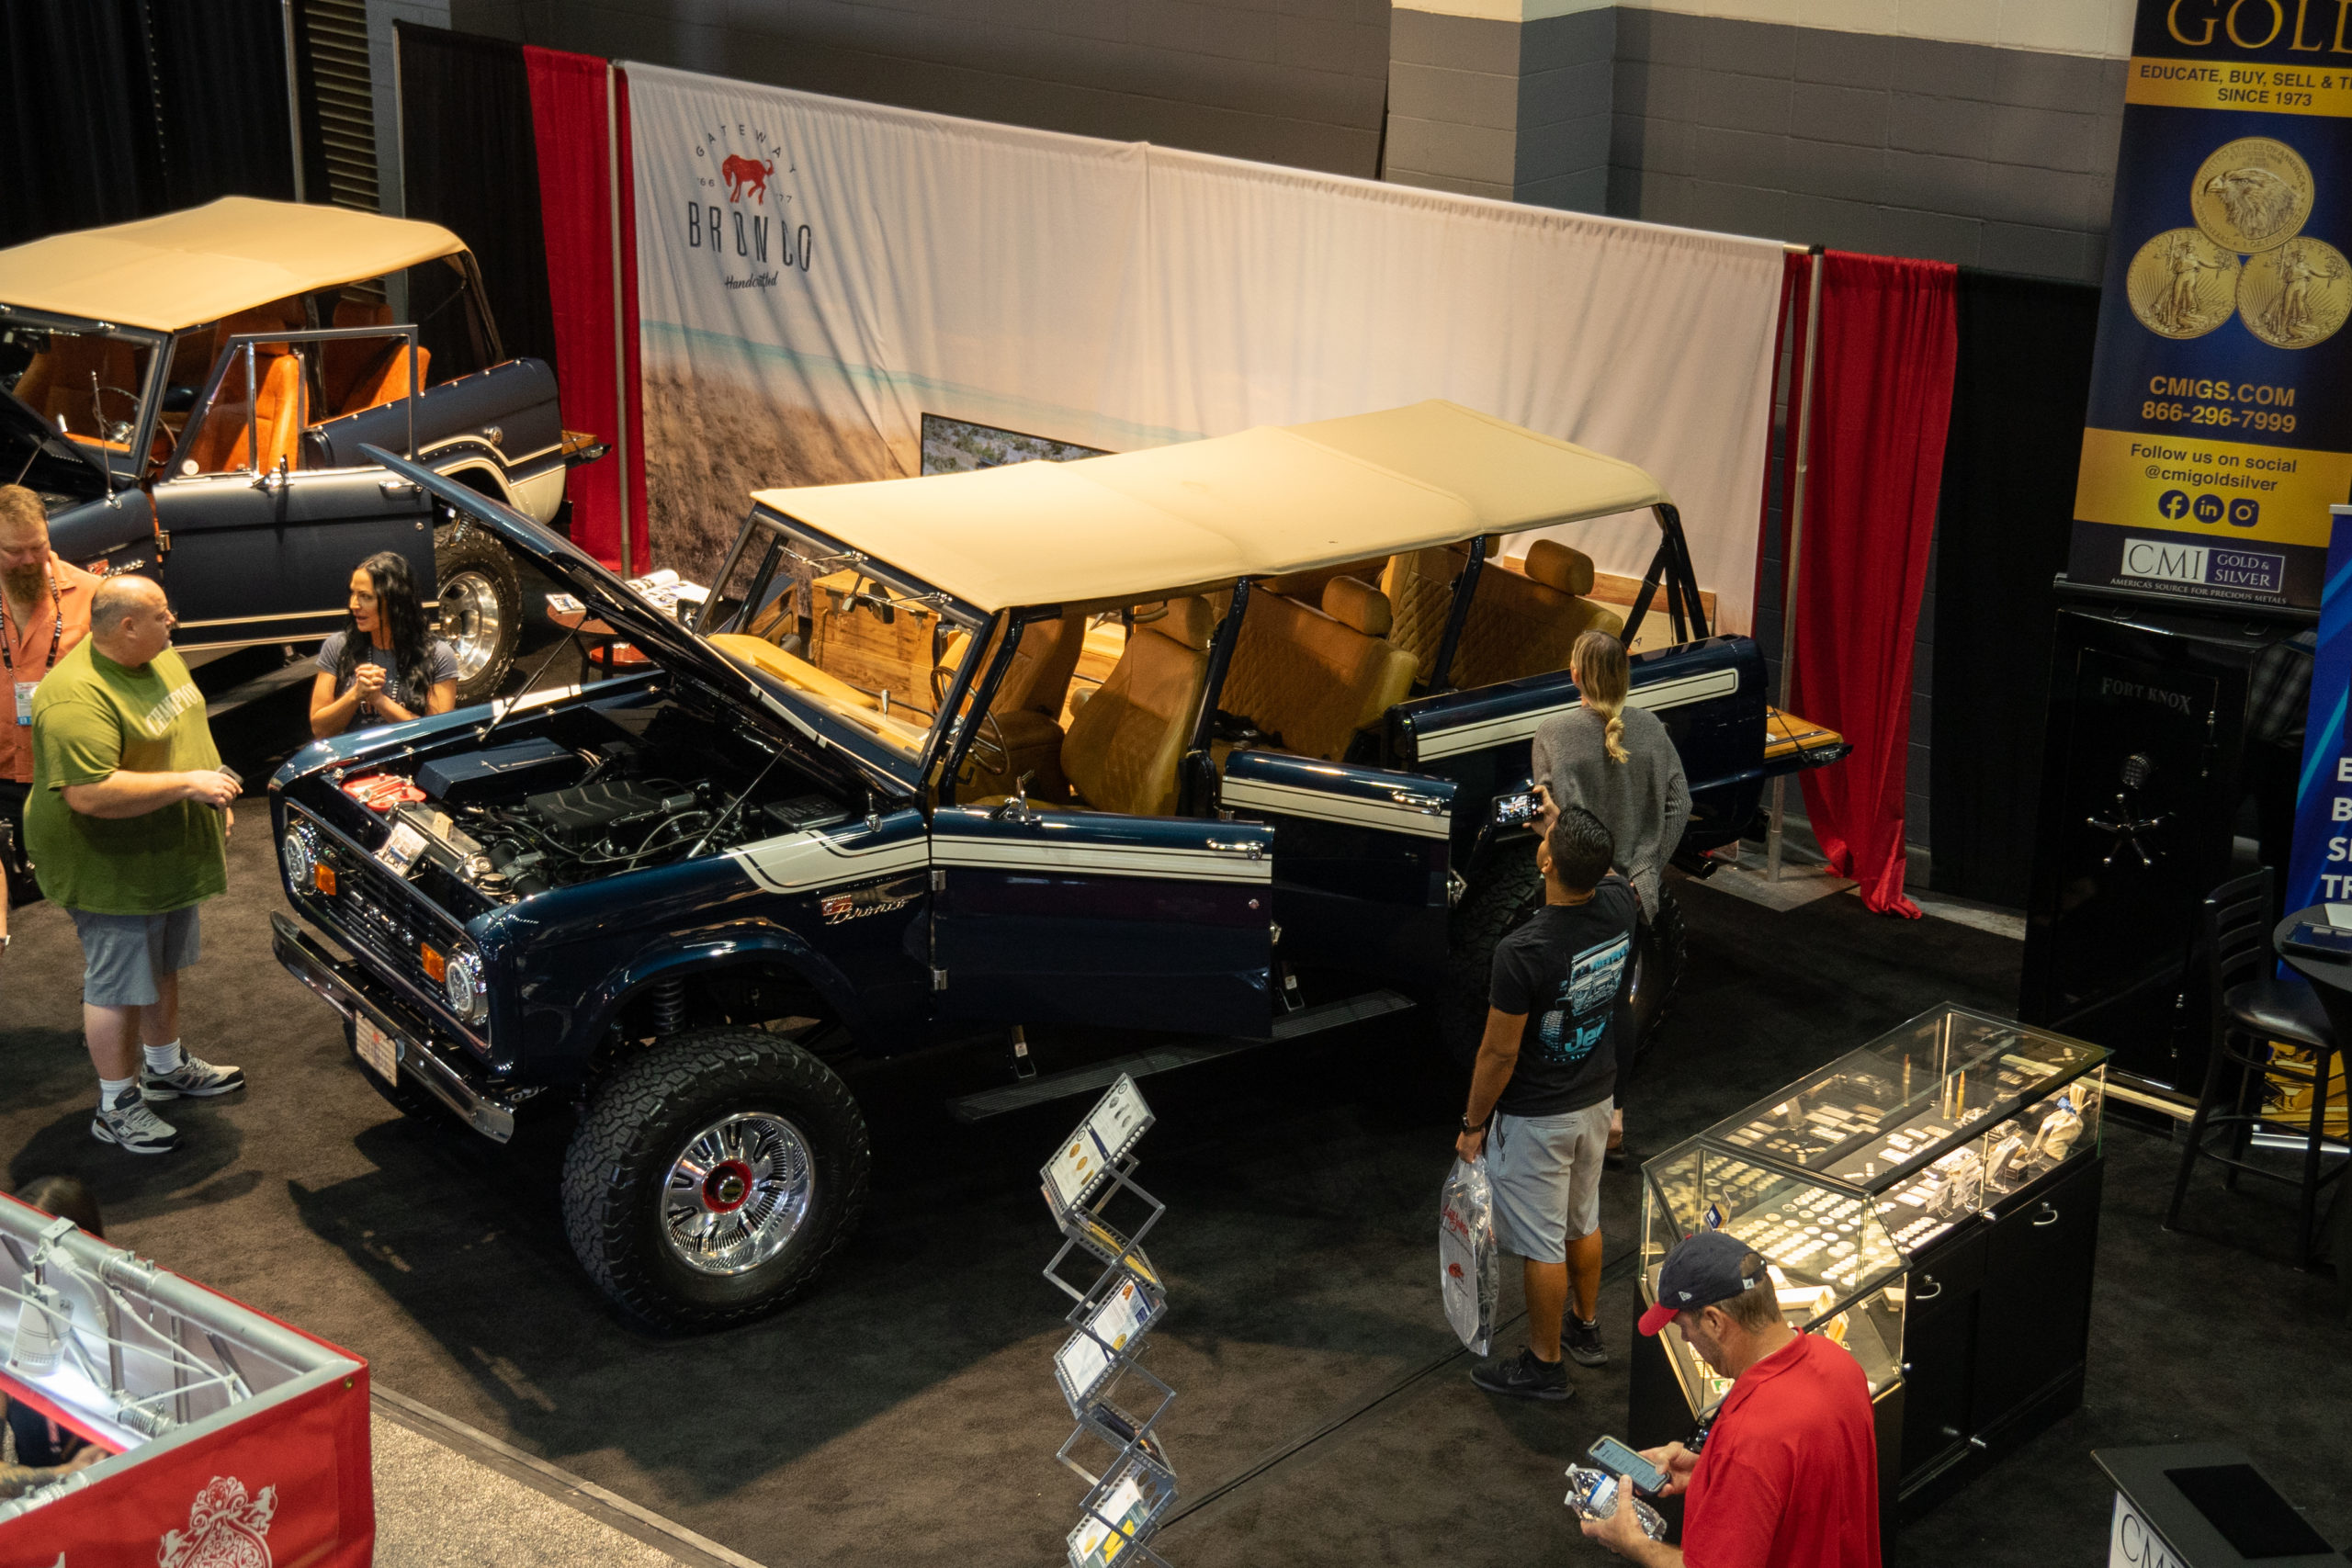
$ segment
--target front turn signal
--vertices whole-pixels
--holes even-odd
[[[337,875],[334,868],[322,863],[314,868],[312,875],[313,886],[320,894],[332,897],[337,894]]]
[[[420,943],[420,956],[424,972],[433,982],[439,984],[445,982],[447,971],[447,960],[445,955],[428,943]]]

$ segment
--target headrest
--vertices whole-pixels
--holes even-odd
[[[302,331],[304,320],[299,299],[287,299],[237,312],[222,320],[219,328],[221,339],[235,335],[251,335],[276,331]]]
[[[1525,558],[1525,573],[1530,579],[1569,595],[1580,596],[1590,593],[1596,578],[1591,558],[1552,539],[1539,539],[1532,545]]]
[[[1350,576],[1332,579],[1325,587],[1320,605],[1325,614],[1371,637],[1385,637],[1393,626],[1392,607],[1386,595],[1370,584]]]
[[[390,324],[390,310],[389,304],[371,301],[362,299],[340,298],[336,302],[334,312],[334,325],[338,328],[354,328],[367,326],[383,326]]]
[[[1159,633],[1194,651],[1205,650],[1209,644],[1218,617],[1204,599],[1196,594],[1167,600],[1164,615],[1142,625],[1138,629]]]

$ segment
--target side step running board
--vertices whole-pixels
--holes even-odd
[[[1409,998],[1384,989],[1308,1007],[1275,1018],[1270,1040],[1200,1036],[1082,1066],[956,1098],[947,1102],[950,1112],[957,1121],[969,1123],[1054,1100],[1107,1089],[1123,1075],[1140,1078],[1408,1010],[1415,1005]]]

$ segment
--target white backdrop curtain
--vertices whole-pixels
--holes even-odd
[[[1115,451],[1445,397],[1645,467],[1680,506],[1702,586],[1715,593],[1721,630],[1750,626],[1782,261],[1779,245],[1159,149],[998,126],[629,64],[650,540],[658,559],[688,570],[710,568],[757,487],[917,473],[922,415],[928,412]],[[1645,514],[1559,531],[1606,571],[1640,576],[1657,544]]]

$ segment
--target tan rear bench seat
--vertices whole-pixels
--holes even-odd
[[[1250,721],[1286,750],[1328,761],[1342,761],[1357,731],[1377,724],[1387,710],[1408,695],[1415,668],[1413,657],[1385,641],[1392,618],[1387,597],[1362,580],[1340,576],[1325,585],[1321,611],[1272,592],[1251,594],[1219,704],[1222,710]]]

